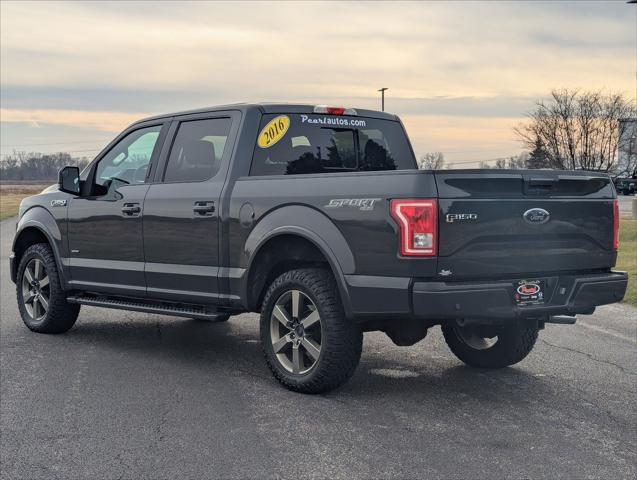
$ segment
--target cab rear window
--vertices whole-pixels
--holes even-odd
[[[399,122],[379,119],[322,115],[291,114],[287,115],[273,114],[262,117],[250,171],[251,176],[368,171],[415,169],[415,160],[404,131]]]

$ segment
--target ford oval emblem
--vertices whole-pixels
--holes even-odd
[[[550,217],[550,213],[542,208],[532,208],[523,213],[523,217],[526,222],[532,224],[543,224],[549,221]]]

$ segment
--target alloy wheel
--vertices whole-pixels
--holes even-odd
[[[34,320],[38,321],[45,317],[49,307],[50,293],[50,285],[49,278],[42,260],[38,258],[33,258],[27,264],[22,277],[22,298],[25,309],[29,316]]]
[[[488,349],[492,347],[496,344],[498,340],[498,336],[488,337],[483,337],[477,334],[475,330],[470,328],[464,328],[456,327],[455,329],[456,333],[461,340],[468,346],[474,349],[479,350],[484,350]]]
[[[290,290],[283,293],[277,300],[272,311],[270,322],[270,334],[272,346],[275,356],[282,367],[294,374],[306,374],[315,366],[319,358],[321,350],[321,321],[319,312],[315,304],[306,294],[299,290]]]

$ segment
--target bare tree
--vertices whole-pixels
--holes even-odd
[[[622,171],[618,171],[618,150],[622,129],[626,123],[620,120],[637,116],[637,110],[633,104],[621,94],[596,91],[590,92],[564,89],[551,91],[551,99],[538,101],[534,110],[528,114],[528,121],[514,128],[514,132],[526,147],[533,152],[540,144],[547,168],[568,169],[581,169],[610,172],[620,175],[630,170],[631,165],[621,167]]]
[[[421,156],[418,162],[419,169],[428,170],[435,170],[444,168],[445,161],[444,156],[442,152],[429,152]]]
[[[523,169],[527,168],[529,156],[527,153],[522,153],[516,156],[512,156],[507,159],[507,168],[513,170]]]
[[[501,159],[497,159],[494,164],[493,167],[495,169],[506,169],[507,165],[507,159],[503,158]]]
[[[479,166],[478,168],[483,169],[490,169],[492,168],[492,164],[491,166],[488,161],[480,161]]]
[[[524,169],[527,167],[528,155],[524,153],[517,156],[512,156],[508,158],[504,158],[496,159],[494,163],[489,163],[489,161],[481,161],[478,168],[485,169],[509,169],[511,170]]]
[[[623,119],[621,123],[619,144],[618,165],[618,171],[623,175],[635,178],[637,177],[637,118],[630,119]]]

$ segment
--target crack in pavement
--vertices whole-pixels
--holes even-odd
[[[592,354],[578,350],[574,348],[557,345],[540,338],[539,340],[549,346],[556,348],[583,355],[587,357],[591,360],[598,363],[616,367],[618,369],[624,373],[633,376],[637,376],[637,373],[634,373],[627,370],[627,368],[612,362],[604,360],[599,359],[592,356]]]

